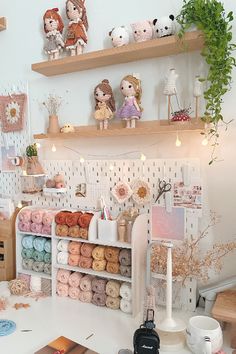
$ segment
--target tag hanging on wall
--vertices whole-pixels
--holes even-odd
[[[150,202],[151,200],[151,192],[148,183],[140,179],[138,179],[133,181],[131,187],[133,192],[132,197],[132,198],[136,204],[140,205],[144,205]]]
[[[117,201],[117,202],[121,204],[124,203],[132,196],[133,192],[128,183],[124,182],[125,181],[120,181],[114,186],[111,192],[114,197]]]
[[[4,133],[18,131],[22,130],[24,125],[25,110],[27,97],[26,94],[14,94],[12,95],[4,96],[0,96],[0,115],[2,122],[2,130]]]

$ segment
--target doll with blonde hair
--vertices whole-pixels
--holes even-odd
[[[115,110],[115,102],[113,92],[108,80],[104,79],[101,83],[96,86],[94,90],[94,95],[96,103],[95,108],[94,118],[98,121],[99,121],[100,130],[107,129],[109,120],[113,118]]]
[[[88,38],[87,37],[88,23],[86,9],[84,4],[85,0],[66,0],[66,13],[69,20],[70,20],[69,25],[67,30],[66,41],[65,45],[67,50],[69,50],[72,56],[82,54],[85,46],[86,46]]]
[[[124,102],[121,108],[118,110],[117,115],[121,119],[126,121],[126,128],[136,128],[136,121],[140,119],[142,114],[141,100],[142,92],[141,84],[140,80],[136,77],[131,75],[126,75],[122,80],[120,86],[121,91],[125,98]]]
[[[58,59],[60,51],[64,49],[64,43],[63,39],[62,34],[64,27],[64,25],[61,17],[59,13],[58,12],[58,8],[54,8],[46,11],[43,17],[44,26],[44,30],[46,34],[46,38],[48,41],[44,48],[46,53],[48,54],[50,60]]]

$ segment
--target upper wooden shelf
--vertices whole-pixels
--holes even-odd
[[[0,17],[0,31],[2,31],[6,29],[6,18],[4,17]]]
[[[45,134],[38,134],[34,135],[34,139],[76,139],[82,137],[88,138],[103,137],[128,136],[135,136],[156,134],[165,133],[170,133],[180,131],[200,131],[204,130],[204,124],[203,122],[192,119],[191,123],[185,123],[169,124],[167,120],[151,121],[143,121],[137,122],[137,127],[134,129],[128,129],[124,128],[122,123],[117,123],[111,124],[108,130],[100,130],[95,126],[83,126],[75,127],[75,132],[71,133]]]
[[[32,64],[32,70],[46,76],[52,76],[91,69],[117,64],[141,60],[151,58],[167,56],[182,53],[186,51],[189,52],[202,49],[204,45],[204,41],[202,33],[199,31],[195,31],[186,33],[183,40],[181,40],[176,36],[171,36],[139,43],[133,43],[122,47],[106,49],[83,54],[78,56],[68,56],[57,60],[41,62],[41,63]]]

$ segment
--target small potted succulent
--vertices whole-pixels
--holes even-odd
[[[33,145],[29,145],[26,149],[26,161],[27,159],[26,169],[27,175],[35,175],[44,174],[44,171],[39,161],[38,160],[38,156],[37,145],[35,144],[31,144]]]

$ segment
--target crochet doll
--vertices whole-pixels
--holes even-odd
[[[44,30],[46,34],[46,38],[48,41],[44,48],[46,53],[48,54],[50,60],[58,59],[60,51],[64,49],[64,43],[62,35],[63,30],[64,26],[62,19],[58,12],[59,11],[57,8],[55,8],[46,11],[43,17],[44,25]]]
[[[88,22],[87,18],[86,9],[84,5],[85,0],[66,0],[66,13],[69,20],[70,20],[67,32],[65,45],[67,50],[69,50],[72,56],[82,54],[83,50],[87,43],[87,38]]]
[[[112,89],[110,85],[108,80],[104,79],[100,84],[95,87],[94,91],[94,95],[96,103],[95,109],[94,118],[99,121],[100,129],[100,130],[107,129],[108,127],[108,121],[113,118],[113,117],[115,110],[115,102]]]
[[[136,121],[140,119],[142,114],[143,108],[142,110],[141,103],[141,96],[142,94],[141,83],[139,79],[131,75],[126,75],[121,82],[120,87],[122,93],[125,97],[124,103],[123,103],[122,107],[118,110],[117,115],[121,119],[126,121],[126,128],[135,128],[136,126]]]

